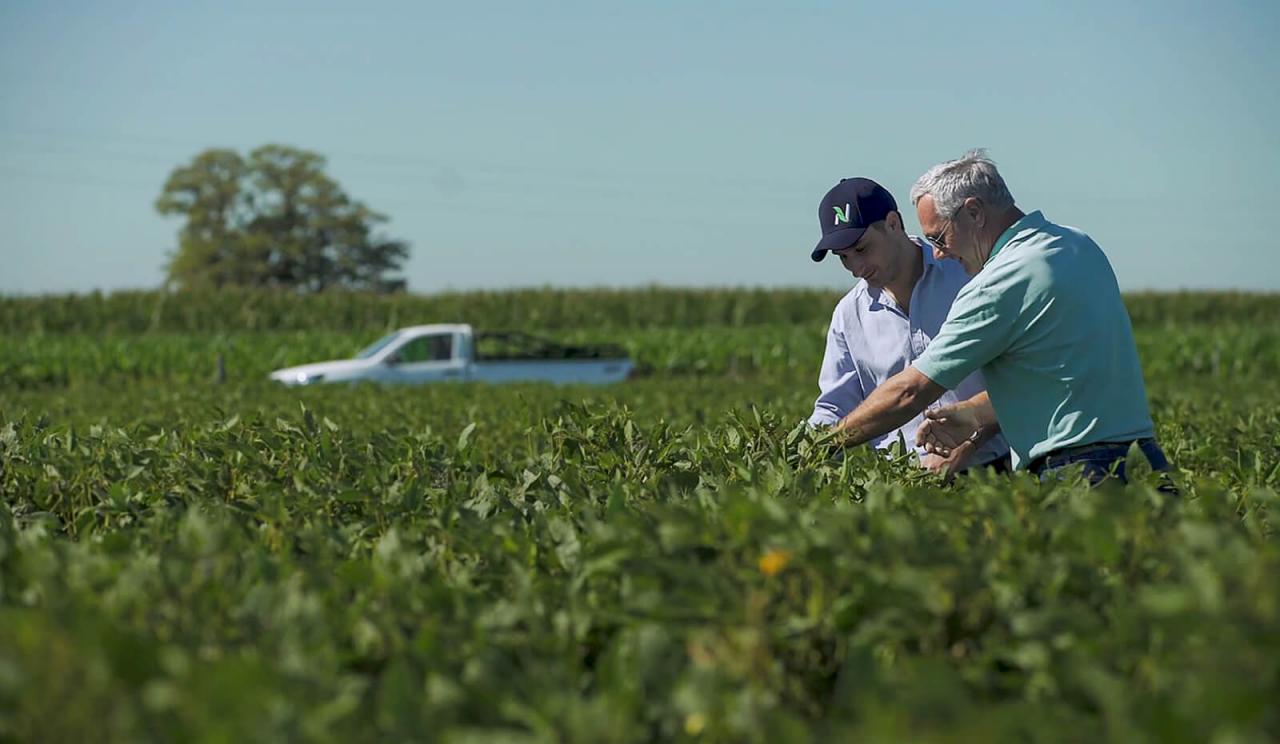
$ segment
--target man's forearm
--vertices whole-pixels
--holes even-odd
[[[989,437],[999,430],[999,425],[987,391],[984,391],[961,402],[958,406],[969,409],[976,418],[980,429]]]
[[[864,443],[900,427],[918,415],[931,403],[941,396],[945,390],[914,369],[909,367],[876,388],[866,400],[836,425],[834,432],[842,446],[852,446]]]
[[[998,433],[1000,428],[988,395],[985,391],[966,400],[950,405],[926,411],[924,424],[917,430],[916,445],[924,447],[926,452],[947,456],[948,452],[965,444],[979,447]]]
[[[975,445],[979,446],[992,438],[1001,430],[987,391],[984,391],[957,404],[957,408],[964,408],[973,416],[976,429],[973,438]]]

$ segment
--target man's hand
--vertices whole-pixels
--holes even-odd
[[[928,454],[921,456],[921,466],[929,470],[938,473],[943,476],[944,482],[951,482],[957,473],[964,469],[978,447],[973,441],[965,441],[958,446],[949,450],[946,456],[939,454]]]
[[[925,421],[918,427],[916,444],[923,447],[929,453],[949,457],[953,451],[967,444],[970,452],[983,436],[984,421],[978,408],[962,403],[924,411]]]

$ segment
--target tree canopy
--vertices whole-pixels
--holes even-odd
[[[407,243],[374,232],[387,218],[348,196],[324,171],[325,161],[319,154],[282,145],[267,145],[253,150],[246,158],[230,149],[208,149],[170,174],[155,205],[160,214],[185,216],[178,247],[167,265],[169,283],[179,288],[276,287],[315,292],[333,289],[392,291],[404,289],[405,281],[388,275],[399,270],[408,253]]]

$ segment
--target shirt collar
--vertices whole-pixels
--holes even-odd
[[[985,262],[984,266],[992,260],[1008,243],[1013,241],[1021,232],[1041,228],[1046,222],[1041,211],[1037,210],[1024,216],[1014,223],[999,236]]]
[[[921,249],[923,257],[923,265],[922,276],[938,264],[938,260],[934,257],[932,245],[924,238],[912,235],[908,237]]]
[[[938,260],[934,258],[931,244],[925,239],[918,236],[909,235],[909,239],[922,251],[923,261],[921,276],[917,280],[917,286],[930,271],[934,267],[938,266]],[[866,294],[870,301],[870,309],[879,309],[886,306],[882,299],[883,288],[874,288],[864,283]]]

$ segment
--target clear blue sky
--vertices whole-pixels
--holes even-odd
[[[842,175],[877,178],[906,205],[909,186],[929,166],[978,145],[989,148],[1021,206],[1090,232],[1108,253],[1124,288],[1280,288],[1275,204],[1280,196],[1280,3],[1275,0],[1055,2],[633,2],[462,3],[82,2],[3,0],[0,17],[0,293],[156,287],[181,223],[157,215],[152,205],[169,171],[211,145],[240,149],[276,142],[319,151],[348,193],[390,216],[386,231],[413,244],[406,272],[412,291],[536,285],[848,285],[851,280],[831,261],[815,265],[806,257],[817,237],[816,205]]]

